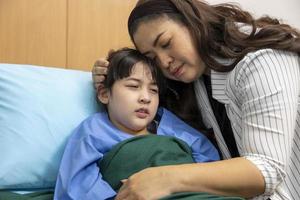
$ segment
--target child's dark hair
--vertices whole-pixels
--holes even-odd
[[[108,70],[104,83],[104,87],[110,90],[115,82],[116,81],[130,76],[131,72],[133,68],[136,63],[141,62],[147,65],[149,68],[151,72],[152,78],[156,83],[158,87],[160,95],[164,92],[165,80],[160,70],[153,61],[134,49],[128,48],[123,48],[118,50],[109,52],[107,59],[109,62]]]

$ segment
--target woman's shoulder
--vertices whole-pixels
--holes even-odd
[[[248,64],[248,65],[254,62],[261,61],[272,60],[277,59],[281,59],[287,57],[298,57],[297,53],[291,52],[289,51],[279,50],[267,48],[268,49],[262,49],[251,52],[250,52],[247,54],[245,56],[236,66],[236,67],[240,67],[246,64]]]
[[[297,54],[297,53],[282,50],[268,49],[261,49],[256,51],[250,52],[247,54],[245,56],[240,62],[238,62],[231,74],[231,75],[235,77],[235,79],[241,79],[252,74],[261,70],[271,69],[274,70],[284,67],[285,68],[282,63],[285,63],[286,66],[287,60],[293,60],[297,61],[299,58]],[[295,62],[298,63],[300,62]]]
[[[267,82],[272,80],[281,81],[287,81],[282,79],[290,76],[282,76],[278,73],[293,74],[298,74],[300,66],[299,57],[296,53],[287,51],[271,49],[259,49],[261,50],[254,51],[247,54],[235,67],[231,72],[229,78],[229,82],[231,87],[242,88],[247,82],[251,82],[257,84],[259,80]]]

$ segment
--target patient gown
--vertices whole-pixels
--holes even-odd
[[[106,112],[94,114],[82,122],[76,129],[69,139],[65,149],[58,175],[55,189],[54,200],[61,200],[78,199],[99,200],[112,199],[116,196],[117,192],[102,176],[98,163],[110,151],[118,144],[127,140],[132,140],[134,136],[121,131],[114,126],[110,121]],[[219,155],[217,150],[205,136],[182,121],[173,114],[164,108],[160,108],[158,112],[160,119],[157,129],[157,135],[161,137],[165,136],[168,138],[177,138],[176,141],[180,146],[187,146],[189,150],[183,151],[188,153],[192,156],[190,161],[185,161],[182,163],[193,162],[206,162],[219,160]],[[146,149],[142,147],[142,149],[136,149],[140,154],[144,153]],[[123,160],[122,164],[126,165],[127,160]],[[186,149],[186,147],[181,148]]]

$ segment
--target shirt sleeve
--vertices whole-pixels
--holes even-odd
[[[101,152],[101,148],[98,146],[104,141],[99,141],[99,139],[90,134],[90,126],[86,126],[86,124],[83,124],[76,130],[69,140],[65,149],[58,175],[55,190],[54,200],[62,200],[93,199],[102,200],[110,198],[115,196],[116,192],[110,187],[108,183],[103,180],[101,175],[97,164],[98,160],[103,157],[103,152]]]
[[[242,132],[240,145],[242,149],[241,155],[256,165],[264,177],[265,183],[265,196],[269,196],[273,194],[279,184],[283,181],[286,174],[287,163],[291,153],[292,141],[296,120],[298,102],[299,82],[300,78],[298,65],[295,60],[293,53],[267,49],[269,50],[262,50],[249,54],[236,68],[236,74],[235,85],[238,99],[234,99],[236,105],[241,106],[241,126]]]

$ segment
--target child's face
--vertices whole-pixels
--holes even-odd
[[[158,88],[152,77],[151,73],[147,65],[141,62],[137,62],[132,69],[132,72],[130,76],[119,80],[114,83],[112,87],[110,92],[108,92],[108,102],[107,106],[110,118],[113,124],[123,131],[127,132],[134,135],[143,134],[147,133],[147,126],[154,118],[158,108],[159,100]]]

